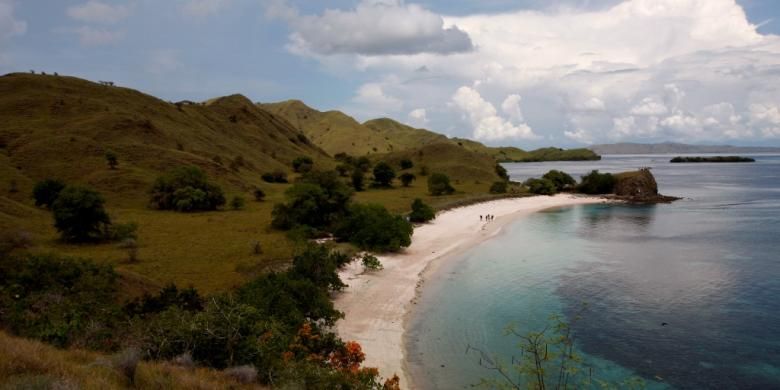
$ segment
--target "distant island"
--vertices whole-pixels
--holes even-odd
[[[755,159],[746,157],[734,156],[723,156],[701,157],[682,157],[678,156],[670,160],[671,163],[748,163],[755,162]]]
[[[688,154],[711,153],[736,154],[755,153],[780,153],[780,147],[745,147],[726,145],[695,145],[679,143],[666,142],[662,143],[651,143],[647,144],[637,143],[622,143],[593,145],[587,148],[598,154],[605,155],[640,154]]]

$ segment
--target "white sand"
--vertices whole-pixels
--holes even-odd
[[[336,324],[337,332],[342,339],[358,341],[366,355],[364,365],[378,368],[381,375],[386,378],[396,374],[401,378],[401,388],[406,389],[409,382],[405,368],[404,332],[407,315],[414,304],[426,273],[431,272],[448,256],[455,255],[497,234],[504,225],[520,217],[542,210],[555,207],[606,202],[603,198],[577,196],[561,194],[552,197],[544,196],[505,199],[476,204],[439,213],[433,222],[415,227],[412,244],[401,253],[379,257],[385,269],[364,274],[362,265],[356,260],[339,273],[342,279],[349,287],[335,297],[335,307],[346,315]],[[493,214],[496,218],[491,222],[480,221],[479,215]]]

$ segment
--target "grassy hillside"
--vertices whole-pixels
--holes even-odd
[[[166,363],[140,362],[134,376],[134,383],[131,384],[127,377],[111,364],[112,357],[93,352],[81,350],[61,350],[39,342],[10,336],[0,331],[0,374],[0,388],[5,389],[138,389],[211,389],[220,388],[243,389],[261,389],[266,388],[255,384],[244,385],[222,372],[205,368],[188,368]]]
[[[284,118],[305,134],[315,144],[331,155],[339,153],[345,153],[357,156],[388,152],[393,150],[391,142],[379,133],[371,131],[348,115],[338,111],[321,112],[309,107],[296,99],[282,102],[257,105],[261,108]]]
[[[419,148],[421,146],[439,142],[450,143],[451,141],[444,135],[427,130],[414,128],[403,124],[388,118],[380,118],[364,122],[364,126],[378,133],[390,142],[394,151]]]

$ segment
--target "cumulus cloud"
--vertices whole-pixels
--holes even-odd
[[[379,113],[385,113],[397,111],[401,109],[403,105],[402,101],[394,97],[387,94],[384,90],[382,84],[378,83],[368,83],[363,85],[358,89],[357,94],[353,99],[354,102],[366,107],[370,110]]]
[[[120,40],[124,37],[124,33],[100,28],[96,28],[89,26],[82,26],[71,31],[79,37],[79,41],[82,45],[89,46],[96,46],[112,44]]]
[[[369,56],[392,55],[407,55],[424,53],[449,54],[469,51],[473,49],[473,44],[468,34],[455,25],[446,25],[442,17],[416,4],[407,4],[400,0],[362,0],[354,9],[348,10],[328,9],[320,15],[301,15],[293,8],[280,1],[271,2],[266,11],[266,15],[286,20],[293,31],[290,36],[290,47],[295,53],[318,55],[355,54]]]
[[[631,109],[630,113],[634,115],[653,116],[663,115],[667,113],[668,109],[664,103],[655,100],[655,99],[649,97],[643,99],[640,103],[636,105]]]
[[[424,125],[428,122],[427,113],[426,109],[422,108],[418,108],[409,112],[408,116],[413,123],[417,125]]]
[[[184,13],[191,16],[199,17],[203,17],[214,14],[226,7],[231,3],[231,0],[187,0],[182,6],[181,8]]]
[[[482,98],[479,92],[472,88],[465,86],[461,86],[452,97],[452,103],[467,116],[473,128],[473,137],[478,140],[492,141],[510,139],[534,139],[538,137],[526,123],[514,123],[498,115],[494,105]],[[519,103],[521,99],[519,95],[509,95],[502,104],[502,110],[511,117],[522,119]]]
[[[21,35],[25,33],[27,28],[26,22],[24,21],[17,20],[14,14],[14,5],[12,0],[0,0],[0,43],[16,35]]]
[[[78,21],[91,23],[114,24],[124,19],[130,15],[130,9],[124,5],[112,5],[96,0],[90,0],[83,4],[72,6],[67,9],[67,15],[73,19]]]

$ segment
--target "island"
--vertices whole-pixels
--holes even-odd
[[[670,163],[750,163],[755,162],[755,159],[746,157],[734,156],[724,156],[702,157],[682,157],[678,156],[670,160]]]

